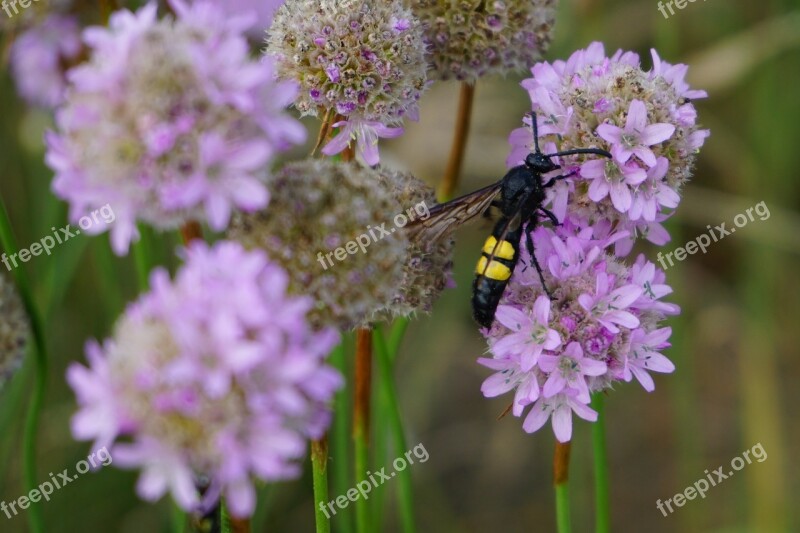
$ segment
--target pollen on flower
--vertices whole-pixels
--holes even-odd
[[[523,71],[542,58],[552,40],[557,0],[491,0],[487,1],[465,0],[410,0],[411,9],[422,23],[433,77],[444,80],[455,79],[473,83],[479,78],[490,75],[503,75]]]

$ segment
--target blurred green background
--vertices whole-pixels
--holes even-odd
[[[800,225],[798,183],[800,172],[800,3],[796,0],[714,0],[691,3],[666,20],[653,0],[562,0],[549,59],[562,59],[595,39],[604,42],[609,53],[620,47],[639,51],[647,68],[651,46],[668,62],[690,64],[689,83],[710,93],[709,99],[696,102],[700,123],[713,131],[699,157],[695,176],[670,227],[674,240],[663,248],[668,252],[754,205],[765,200],[772,217],[753,223],[667,271],[683,314],[670,320],[674,345],[666,354],[678,365],[675,374],[656,377],[656,391],[649,395],[637,383],[623,384],[606,399],[613,531],[800,532],[800,469],[791,453],[800,447],[797,407],[800,403],[800,280]],[[469,294],[474,259],[488,227],[478,223],[458,234],[455,275],[458,286],[439,301],[432,316],[417,318],[408,330],[395,370],[408,444],[423,443],[431,459],[412,467],[420,532],[553,531],[555,527],[551,481],[553,437],[549,429],[528,436],[513,416],[497,421],[507,399],[484,400],[479,386],[489,372],[475,363],[486,347],[470,317]],[[68,430],[75,400],[63,381],[69,361],[82,360],[85,339],[106,336],[125,303],[136,296],[136,278],[132,257],[119,259],[109,254],[106,237],[80,237],[27,264],[39,305],[47,310],[47,336],[52,357],[38,452],[40,480],[73,465],[88,453],[88,444],[74,442]],[[0,72],[0,189],[21,246],[27,246],[65,223],[66,208],[49,193],[51,174],[43,164],[42,130],[51,122],[47,114],[27,109],[15,95],[7,71]],[[168,532],[170,505],[166,500],[153,507],[134,497],[135,473],[106,468],[60,489],[43,508],[47,532]],[[518,85],[520,78],[482,80],[477,87],[474,116],[460,191],[467,192],[502,177],[508,147],[506,138],[529,108],[528,96]],[[410,125],[404,138],[387,143],[383,155],[385,165],[409,169],[434,186],[442,174],[449,150],[459,87],[456,83],[435,84],[422,101],[421,122]],[[0,502],[22,496],[21,433],[32,373],[28,364],[0,393],[0,451]],[[312,531],[313,521],[310,475],[263,490],[255,531]],[[594,524],[590,426],[576,422],[571,469],[573,530],[590,531]],[[666,500],[759,442],[768,454],[767,460],[750,465],[665,518],[656,508],[656,499]],[[163,235],[154,252],[162,263],[174,265],[175,236]],[[27,531],[23,517],[0,517],[0,532]],[[394,531],[396,510],[387,496],[385,530]],[[642,247],[649,259],[655,260],[656,248]],[[396,456],[389,452],[385,461],[375,458],[379,468]]]

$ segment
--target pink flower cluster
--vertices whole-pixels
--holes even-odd
[[[540,144],[546,153],[593,147],[611,152],[611,159],[572,155],[554,159],[564,177],[548,190],[546,204],[562,224],[554,230],[539,228],[531,234],[552,300],[548,297],[526,250],[506,289],[491,330],[484,330],[493,357],[479,361],[496,372],[484,382],[483,393],[490,397],[514,391],[512,411],[516,417],[528,410],[522,428],[534,433],[550,419],[558,441],[571,440],[573,414],[594,422],[598,414],[589,407],[590,395],[611,388],[614,382],[637,379],[648,392],[655,389],[650,372],[672,372],[675,366],[660,352],[669,346],[670,328],[660,324],[667,316],[679,313],[679,307],[661,300],[671,292],[663,271],[640,255],[632,265],[624,262],[638,236],[661,246],[670,239],[662,224],[679,204],[681,187],[692,175],[695,155],[710,132],[698,128],[693,100],[706,97],[705,91],[691,90],[685,81],[687,66],[664,63],[653,50],[653,69],[644,72],[636,53],[619,51],[607,58],[601,43],[594,43],[563,61],[537,63],[532,69],[533,77],[524,81],[536,113]],[[511,133],[508,166],[520,165],[534,145],[529,124]]]
[[[576,52],[567,61],[543,62],[532,67],[533,77],[522,82],[532,101],[532,109],[537,112],[541,143],[559,151],[576,148],[597,147],[611,151],[613,160],[597,159],[581,162],[577,156],[566,157],[560,164],[572,176],[559,182],[550,195],[549,203],[561,221],[567,216],[591,225],[599,222],[610,226],[610,230],[628,230],[629,236],[618,243],[616,253],[627,256],[636,237],[641,236],[660,246],[670,239],[661,223],[672,214],[680,200],[680,188],[692,175],[696,153],[710,133],[698,127],[693,100],[707,97],[705,91],[691,90],[685,80],[688,66],[665,63],[653,49],[653,68],[649,71],[642,70],[637,53],[619,51],[607,58],[602,43],[593,43],[587,49]],[[513,148],[508,159],[508,166],[517,166],[532,149],[531,127],[527,126],[513,131],[510,140]]]
[[[518,417],[529,410],[522,427],[528,432],[537,431],[550,417],[557,439],[562,442],[570,441],[572,430],[571,412],[593,422],[597,415],[589,406],[591,393],[609,388],[614,381],[630,381],[635,377],[648,392],[655,388],[649,372],[671,372],[675,366],[659,352],[669,346],[670,328],[659,326],[664,317],[679,313],[679,307],[660,300],[672,291],[664,282],[664,273],[642,256],[629,268],[605,249],[626,235],[617,234],[601,239],[596,238],[593,228],[579,228],[569,225],[555,229],[539,228],[534,234],[538,262],[543,265],[545,281],[554,297],[553,302],[545,295],[535,269],[523,266],[517,269],[497,310],[495,323],[490,330],[484,330],[493,358],[483,358],[478,361],[496,372],[483,383],[484,396],[493,397],[515,390],[512,411]],[[520,263],[530,265],[530,259],[524,252]]]
[[[92,342],[86,347],[90,368],[75,363],[68,369],[68,380],[75,392],[81,409],[73,419],[73,435],[82,440],[95,439],[95,446],[109,446],[117,465],[142,469],[137,489],[142,498],[154,501],[169,491],[180,506],[189,511],[205,510],[224,495],[231,513],[240,517],[251,515],[255,506],[254,478],[270,481],[298,476],[307,438],[320,438],[330,421],[328,405],[343,379],[323,361],[340,336],[333,329],[315,332],[308,325],[305,314],[313,305],[312,299],[287,296],[288,275],[259,251],[247,252],[238,244],[224,241],[212,248],[197,243],[185,252],[185,263],[172,282],[162,269],[151,276],[152,290],[130,307],[118,323],[114,336],[102,345]]]
[[[93,27],[84,31],[84,40],[91,52],[90,60],[68,72],[70,83],[65,105],[57,112],[57,132],[47,134],[47,162],[56,173],[52,189],[70,204],[73,221],[104,204],[112,205],[117,217],[111,231],[115,252],[122,254],[137,236],[136,221],[143,221],[164,230],[174,228],[189,220],[207,221],[215,231],[226,228],[232,208],[250,211],[265,207],[269,198],[263,182],[275,154],[305,140],[305,129],[284,110],[294,99],[298,90],[293,82],[276,82],[272,59],[252,60],[244,33],[250,23],[243,17],[226,18],[216,5],[203,1],[188,6],[179,0],[171,0],[177,17],[158,20],[154,2],[133,13],[124,9],[112,14],[108,28]]]

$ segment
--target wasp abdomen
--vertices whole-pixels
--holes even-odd
[[[494,320],[495,312],[509,279],[512,274],[518,257],[517,248],[511,240],[504,240],[498,241],[495,236],[490,236],[485,242],[481,256],[476,267],[476,276],[473,283],[473,292],[472,305],[474,318],[480,325],[489,328]]]

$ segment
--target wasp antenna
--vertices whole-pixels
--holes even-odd
[[[576,149],[553,153],[554,154],[547,154],[546,157],[551,157],[571,155],[586,154],[591,154],[598,155],[609,158],[613,158],[612,154],[605,150],[592,148],[586,149]]]
[[[533,137],[535,148],[535,153],[540,154],[541,152],[538,141],[538,123],[537,116],[536,112],[531,112],[530,114]]]

